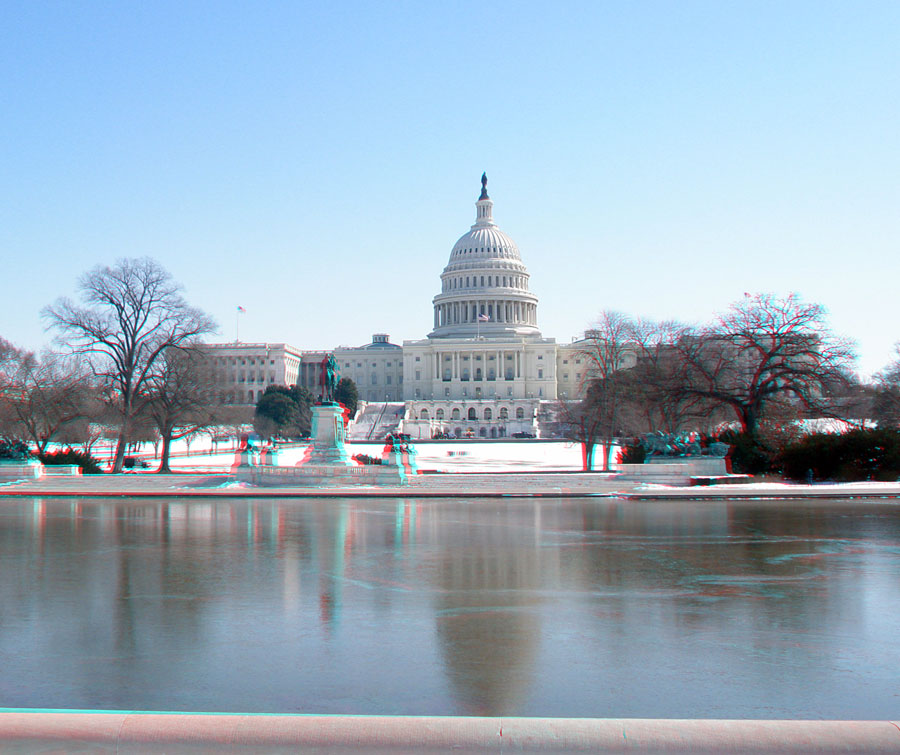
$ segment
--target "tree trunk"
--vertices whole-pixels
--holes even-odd
[[[112,470],[111,468],[111,473],[121,473],[123,465],[127,442],[126,429],[123,425],[118,437],[116,450]]]
[[[595,445],[594,441],[584,441],[582,444],[582,455],[583,471],[591,471],[593,464],[593,453]]]
[[[170,449],[172,432],[172,428],[165,428],[162,432],[162,444],[161,463],[158,472],[159,474],[172,473],[169,465]]]
[[[602,472],[610,472],[610,460],[612,448],[612,443],[611,439],[605,439],[603,445],[602,457],[603,461]]]

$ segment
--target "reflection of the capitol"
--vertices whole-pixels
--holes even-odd
[[[540,642],[540,592],[558,577],[558,551],[540,548],[541,507],[497,502],[485,522],[484,512],[472,507],[438,511],[432,524],[437,546],[433,574],[437,628],[446,673],[452,685],[458,703],[467,714],[488,716],[512,714],[529,689]]]

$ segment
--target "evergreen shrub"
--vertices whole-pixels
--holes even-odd
[[[100,466],[98,461],[88,453],[68,448],[68,449],[39,454],[39,458],[42,463],[46,465],[78,465],[81,469],[83,474],[102,474],[103,470]]]
[[[818,433],[809,435],[790,445],[781,453],[780,464],[783,475],[790,479],[805,481],[810,477],[814,480],[853,481],[870,480],[895,481],[900,475],[900,431],[886,429],[859,429],[841,434]]]

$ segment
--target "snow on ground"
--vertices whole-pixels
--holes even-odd
[[[506,442],[490,442],[466,441],[411,444],[416,466],[419,470],[445,472],[464,472],[583,471],[581,444],[564,441],[532,442],[525,439]],[[196,440],[188,447],[182,442],[175,443],[169,465],[176,471],[221,472],[230,470],[239,460],[234,444],[221,444],[217,450],[209,444]],[[309,448],[305,444],[290,445],[278,448],[279,465],[292,466],[301,463]],[[152,471],[158,468],[159,460],[155,454],[153,444],[145,443],[126,454],[147,462],[148,466],[144,471]],[[348,455],[363,454],[381,459],[384,443],[352,443],[347,445]],[[104,446],[95,446],[91,453],[107,466],[111,464],[115,448],[111,443]],[[600,449],[595,452],[596,467],[601,464]]]

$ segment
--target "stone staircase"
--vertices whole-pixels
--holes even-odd
[[[362,409],[348,431],[348,440],[355,441],[381,441],[390,433],[398,433],[405,413],[405,402],[369,402]]]

